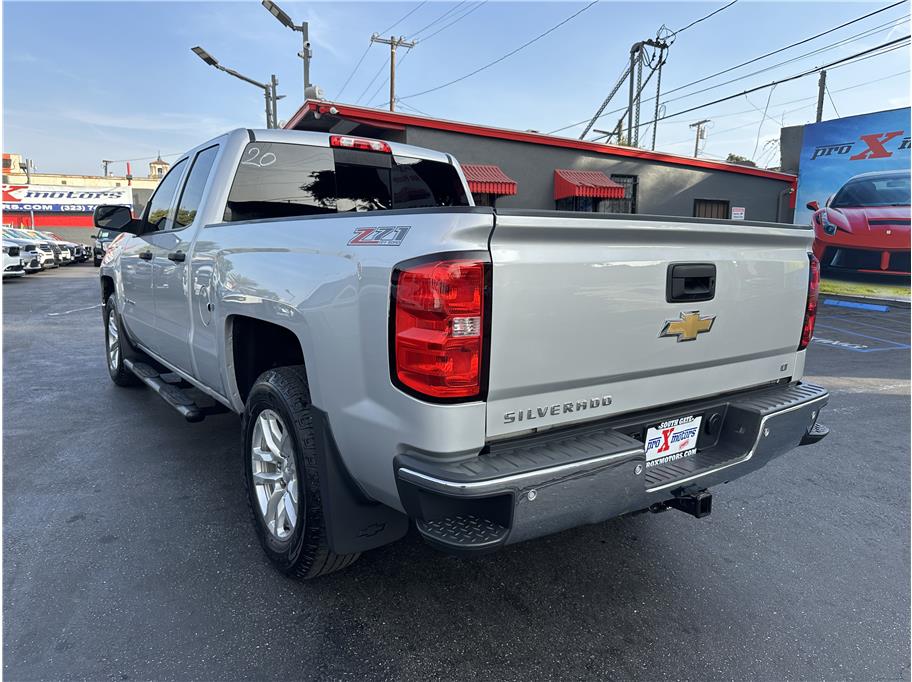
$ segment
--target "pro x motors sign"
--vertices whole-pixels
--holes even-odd
[[[68,186],[22,185],[2,184],[2,204],[4,212],[17,213],[80,213],[91,214],[96,206],[106,204],[133,205],[132,189],[128,187],[115,187],[111,188]]]
[[[902,108],[805,125],[799,165],[798,189],[794,223],[808,225],[813,213],[806,205],[814,200],[821,208],[848,181],[861,174],[910,169],[910,108]]]

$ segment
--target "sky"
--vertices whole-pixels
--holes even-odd
[[[189,48],[200,44],[223,64],[261,82],[275,72],[279,81],[279,120],[288,120],[304,100],[300,35],[284,27],[255,0],[229,2],[3,2],[3,151],[31,157],[40,172],[101,174],[101,159],[112,159],[111,173],[124,174],[126,159],[132,159],[134,175],[145,174],[148,161],[160,153],[166,160],[230,128],[265,126],[263,91],[204,64]],[[429,93],[412,96],[467,74],[517,48],[586,7],[590,2],[503,2],[476,0],[460,2],[282,2],[278,4],[297,21],[308,20],[313,52],[311,80],[324,89],[326,99],[383,107],[388,99],[388,47],[369,44],[374,31],[419,40],[411,51],[401,50],[396,79],[400,110],[514,129],[547,132],[590,118],[622,73],[633,42],[654,37],[662,25],[676,31],[729,2],[619,2],[601,0],[528,47],[471,77]],[[676,35],[662,72],[663,112],[668,115],[819,66],[909,34],[909,2],[805,44],[677,92],[671,90],[891,4],[896,0],[845,3],[742,0]],[[775,167],[779,127],[814,121],[818,75],[812,75],[659,122],[656,149],[692,156],[695,120],[710,119],[700,156],[723,159],[732,152]],[[909,47],[829,70],[824,119],[909,105]],[[654,102],[644,102],[640,121],[652,120]],[[627,104],[624,87],[606,111]],[[596,127],[612,128],[619,114],[604,117]],[[577,138],[582,125],[559,133]],[[644,89],[644,98],[654,96],[654,81]],[[343,91],[342,87],[363,54],[363,60]],[[646,147],[651,141],[652,127],[643,131]]]

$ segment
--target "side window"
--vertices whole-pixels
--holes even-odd
[[[185,158],[172,167],[169,172],[159,184],[148,205],[143,227],[143,233],[154,232],[171,229],[171,225],[173,221],[172,206],[181,176],[186,164]]]
[[[455,168],[451,164],[408,157],[396,156],[392,170],[393,202],[395,208],[416,208],[446,206],[467,206],[468,202],[464,189]]]
[[[224,217],[225,221],[239,221],[329,213],[336,212],[336,186],[332,151],[328,148],[280,143],[255,143],[249,143],[244,151],[229,194]]]
[[[202,197],[209,175],[218,152],[218,146],[213,146],[199,152],[195,158],[180,198],[174,222],[174,229],[180,229],[186,227],[193,223],[200,205]]]

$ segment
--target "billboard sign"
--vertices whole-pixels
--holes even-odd
[[[106,204],[133,205],[132,187],[101,187],[42,185],[24,185],[2,184],[2,205],[4,213],[67,214],[91,214],[96,206]]]
[[[799,164],[799,174],[794,223],[806,225],[810,223],[815,211],[807,207],[808,202],[816,202],[821,209],[850,180],[863,173],[910,170],[910,107],[832,120],[805,126]]]

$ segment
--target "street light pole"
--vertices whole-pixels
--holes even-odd
[[[276,3],[271,0],[262,0],[262,4],[266,10],[270,12],[282,25],[292,30],[302,34],[303,44],[303,50],[297,54],[303,61],[304,95],[305,99],[308,97],[311,86],[310,77],[310,63],[312,56],[312,52],[309,37],[309,27],[307,22],[303,22],[299,25],[295,24],[291,17],[279,7]]]
[[[276,109],[275,101],[279,98],[276,93],[276,87],[278,82],[274,74],[272,75],[270,84],[262,83],[246,76],[228,67],[222,65],[210,54],[201,47],[197,46],[190,49],[207,64],[217,69],[264,90],[266,117],[266,128],[277,128]]]

